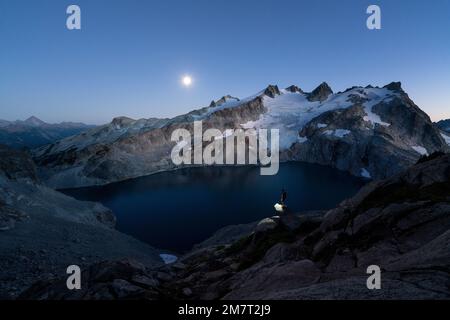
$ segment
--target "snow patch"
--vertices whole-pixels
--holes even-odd
[[[328,126],[327,124],[319,123],[317,124],[317,128],[324,128]]]
[[[308,139],[307,137],[303,137],[299,136],[297,140],[298,143],[303,143],[309,140]]]
[[[411,146],[411,148],[415,150],[418,153],[422,155],[428,155],[427,149],[422,146]]]
[[[162,259],[165,264],[171,264],[177,261],[178,259],[175,255],[167,254],[161,254],[159,255],[161,259]]]
[[[449,136],[445,134],[441,133],[441,135],[447,144],[450,145],[450,136]]]
[[[335,130],[325,130],[323,133],[323,134],[328,135],[333,135],[339,138],[342,138],[347,135],[351,133],[351,131],[350,130],[342,129],[337,129]]]
[[[379,115],[375,114],[372,109],[374,106],[382,102],[390,102],[395,95],[393,92],[385,88],[379,89],[381,88],[369,88],[371,89],[366,88],[360,96],[369,100],[367,102],[363,103],[364,109],[367,115],[363,117],[364,121],[372,123],[374,125],[375,123],[384,126],[390,126],[390,124],[382,121]]]

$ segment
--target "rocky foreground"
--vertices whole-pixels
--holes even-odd
[[[67,266],[74,264],[85,266],[104,260],[131,257],[153,266],[163,263],[156,250],[151,247],[115,230],[115,217],[110,210],[98,203],[78,201],[42,185],[37,176],[34,164],[27,153],[0,146],[0,299],[13,299],[34,282],[59,277],[65,275]]]
[[[83,283],[82,289],[77,291],[67,291],[64,278],[38,282],[21,295],[21,299],[450,299],[450,154],[423,158],[411,168],[386,180],[372,182],[362,189],[357,195],[326,213],[316,213],[267,218],[257,224],[235,227],[228,227],[172,265],[155,268],[131,260],[107,261],[87,267],[82,275]],[[382,289],[369,291],[366,286],[366,268],[370,265],[377,265],[381,268]]]

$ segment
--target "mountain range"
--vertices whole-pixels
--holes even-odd
[[[86,130],[94,127],[94,126],[81,123],[65,122],[57,124],[49,124],[33,116],[23,121],[19,120],[13,121],[0,120],[0,143],[16,149],[28,148],[29,149],[39,147],[73,135],[78,134]]]
[[[175,143],[171,139],[171,133],[178,128],[186,128],[192,132],[193,121],[202,120],[204,129],[215,128],[221,130],[243,128],[280,129],[280,160],[285,161],[302,161],[331,166],[358,176],[375,179],[386,178],[403,170],[416,162],[420,157],[437,151],[448,152],[450,140],[410,98],[397,81],[382,87],[353,87],[341,92],[334,93],[327,83],[323,83],[309,93],[294,85],[282,90],[273,84],[254,95],[241,99],[227,95],[207,106],[173,118],[154,118],[135,120],[125,117],[114,118],[112,122],[33,150],[33,157],[38,166],[39,177],[49,186],[56,188],[67,188],[100,185],[176,168],[169,157]]]

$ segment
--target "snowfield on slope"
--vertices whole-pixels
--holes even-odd
[[[428,155],[427,149],[422,146],[411,146],[411,148],[415,150],[415,151],[421,155]]]
[[[321,114],[328,111],[348,108],[354,104],[349,100],[353,96],[357,96],[363,99],[368,99],[363,104],[366,114],[364,120],[371,123],[373,127],[376,124],[387,126],[390,125],[382,121],[379,116],[372,111],[372,107],[382,102],[389,102],[398,94],[386,88],[354,88],[342,93],[332,94],[323,102],[316,101],[312,102],[307,99],[307,94],[287,92],[286,90],[280,90],[281,94],[273,98],[264,95],[263,102],[269,111],[263,114],[260,119],[256,121],[252,121],[242,124],[242,128],[255,128],[280,129],[280,150],[287,149],[298,140],[299,131],[309,122]],[[344,131],[338,131],[334,136],[342,138],[350,132]],[[318,124],[319,128],[326,126],[325,124]]]
[[[442,138],[444,139],[446,143],[450,146],[450,135],[449,135],[442,133],[441,134]]]

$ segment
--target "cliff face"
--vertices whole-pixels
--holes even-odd
[[[428,116],[415,105],[401,89],[394,90],[395,95],[390,98],[370,103],[370,97],[373,89],[355,89],[349,96],[353,103],[351,107],[344,109],[331,110],[320,115],[307,124],[299,133],[304,140],[293,145],[288,156],[297,160],[328,165],[350,172],[355,175],[378,179],[392,176],[417,161],[420,156],[435,152],[448,150],[439,130],[435,127]],[[371,115],[367,111],[367,104],[371,105]]]
[[[148,268],[130,261],[108,262],[91,266],[84,274],[90,281],[80,292],[69,292],[64,288],[65,279],[36,284],[21,296],[25,299],[159,299],[163,298],[178,299],[450,299],[450,154],[425,158],[409,169],[388,179],[370,183],[352,198],[345,201],[336,208],[324,213],[316,212],[305,214],[266,218],[257,224],[225,228],[174,264],[161,268]],[[371,264],[381,267],[381,290],[370,290],[366,287],[367,269]]]
[[[424,154],[449,150],[445,138],[430,120],[428,116],[413,103],[397,82],[381,88],[365,87],[354,87],[343,92],[333,93],[328,84],[324,83],[310,93],[306,93],[294,85],[284,90],[272,85],[254,96],[241,100],[227,95],[207,107],[170,119],[148,119],[134,120],[122,117],[115,119],[109,124],[57,142],[51,145],[34,150],[33,156],[38,166],[39,177],[48,185],[57,188],[65,188],[104,184],[125,179],[132,178],[175,168],[169,156],[175,143],[169,140],[174,129],[185,128],[191,131],[194,120],[203,120],[203,130],[210,128],[225,129],[253,128],[280,129],[280,147],[282,160],[296,160],[329,165],[356,175],[378,179],[388,177],[413,164]]]

